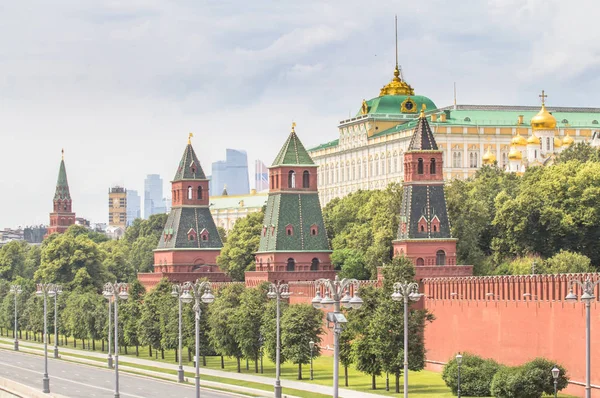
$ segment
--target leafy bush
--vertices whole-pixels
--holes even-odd
[[[490,390],[492,381],[496,373],[502,366],[492,359],[485,359],[469,353],[464,353],[461,365],[461,395],[466,396],[490,396]],[[453,394],[457,395],[458,375],[458,366],[455,357],[444,366],[442,377],[446,384],[452,391]]]
[[[565,368],[560,365],[543,358],[537,358],[523,365],[526,371],[526,375],[529,379],[534,380],[540,391],[545,394],[553,394],[554,390],[554,380],[551,371],[555,365],[560,370],[557,382],[557,390],[559,391],[565,388],[568,384],[568,379]]]
[[[553,394],[554,390],[554,380],[551,371],[555,363],[543,358],[538,358],[518,367],[504,367],[496,373],[493,379],[491,390],[491,394],[497,398],[540,398],[544,394]],[[560,371],[557,386],[557,390],[562,390],[567,386],[568,382],[565,369],[561,366],[557,365]]]

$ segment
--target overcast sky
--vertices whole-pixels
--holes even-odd
[[[115,183],[142,192],[145,174],[158,173],[164,178],[166,194],[190,131],[196,135],[192,142],[207,175],[212,162],[225,157],[225,147],[247,150],[251,168],[257,157],[270,164],[288,134],[292,120],[297,121],[297,132],[307,147],[337,138],[337,122],[359,109],[362,100],[377,96],[380,88],[390,80],[394,64],[394,13],[399,15],[399,58],[406,79],[418,94],[430,97],[440,107],[452,104],[453,81],[457,83],[459,103],[537,105],[539,90],[546,89],[550,106],[599,106],[600,31],[597,27],[600,3],[592,1],[519,0],[403,1],[277,1],[125,0],[121,1],[55,0],[24,0],[0,2],[0,159],[3,166],[0,175],[0,228],[48,223],[60,159],[60,150],[64,147],[74,212],[95,222],[107,222],[107,190]]]

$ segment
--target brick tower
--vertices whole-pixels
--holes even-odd
[[[444,193],[443,168],[443,159],[442,152],[438,147],[424,113],[423,108],[419,118],[407,151],[404,157],[405,173],[404,171],[403,198],[400,213],[400,221],[397,240],[393,241],[394,257],[403,255],[411,259],[416,266],[424,266],[456,265],[456,245],[457,239],[452,238]]]
[[[295,124],[293,124],[291,133],[269,169],[269,195],[260,240],[259,249],[256,253],[256,272],[246,272],[246,283],[250,285],[263,280],[308,281],[324,277],[333,277],[334,273],[330,260],[331,251],[324,225],[317,187],[317,167],[299,139],[295,131]]]
[[[222,242],[209,208],[209,183],[192,146],[190,133],[190,138],[183,154],[174,178],[171,182],[172,186],[172,207],[157,248],[154,252],[154,273],[148,273],[138,274],[139,281],[148,288],[153,287],[163,276],[174,282],[194,281],[205,277],[212,281],[230,281],[229,277],[219,269],[216,263],[216,258],[220,253],[222,246]]]
[[[50,224],[47,230],[46,237],[53,233],[64,233],[68,227],[74,224],[76,215],[72,210],[72,201],[68,183],[64,158],[64,150],[62,150],[62,157],[60,165],[58,178],[55,193],[53,200],[53,212],[50,213]]]

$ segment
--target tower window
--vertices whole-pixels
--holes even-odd
[[[436,253],[436,265],[441,266],[441,265],[445,265],[446,261],[446,252],[445,254],[444,250],[438,250]]]
[[[318,235],[318,228],[316,224],[313,224],[310,229],[310,233],[313,237],[314,236]]]
[[[425,232],[425,228],[424,225],[421,225],[420,228],[420,232]]]
[[[294,188],[296,187],[295,172],[292,170],[290,170],[288,174],[288,187],[290,188]]]
[[[309,188],[310,182],[309,172],[306,169],[303,173],[303,188]]]
[[[422,174],[424,173],[424,169],[423,160],[422,158],[419,158],[418,161],[417,173],[421,175]]]
[[[317,271],[319,266],[319,259],[317,258],[313,258],[311,262],[311,265],[310,270],[313,271]]]
[[[193,199],[192,194],[192,187],[190,186],[188,186],[188,198],[189,200]]]
[[[424,262],[423,258],[417,258],[416,263],[417,266],[424,266]]]
[[[433,157],[430,161],[430,174],[435,175],[436,173],[436,161]]]
[[[295,271],[295,260],[292,258],[288,258],[287,262],[286,271]]]
[[[203,200],[203,191],[202,186],[198,186],[197,191],[197,199],[201,200],[202,198]]]
[[[293,226],[290,224],[289,223],[286,227],[286,235],[289,236],[293,236]]]

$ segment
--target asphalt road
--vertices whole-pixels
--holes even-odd
[[[80,398],[102,397],[114,398],[115,372],[111,370],[53,359],[49,351],[48,370],[50,381],[50,391],[67,397]],[[119,377],[120,396],[126,398],[178,398],[195,397],[195,391],[193,386],[184,385],[127,374],[120,372]],[[4,350],[0,350],[0,376],[4,377],[41,390],[44,362],[43,356]],[[223,398],[232,396],[225,393],[203,390],[201,385],[201,397],[206,398]]]

